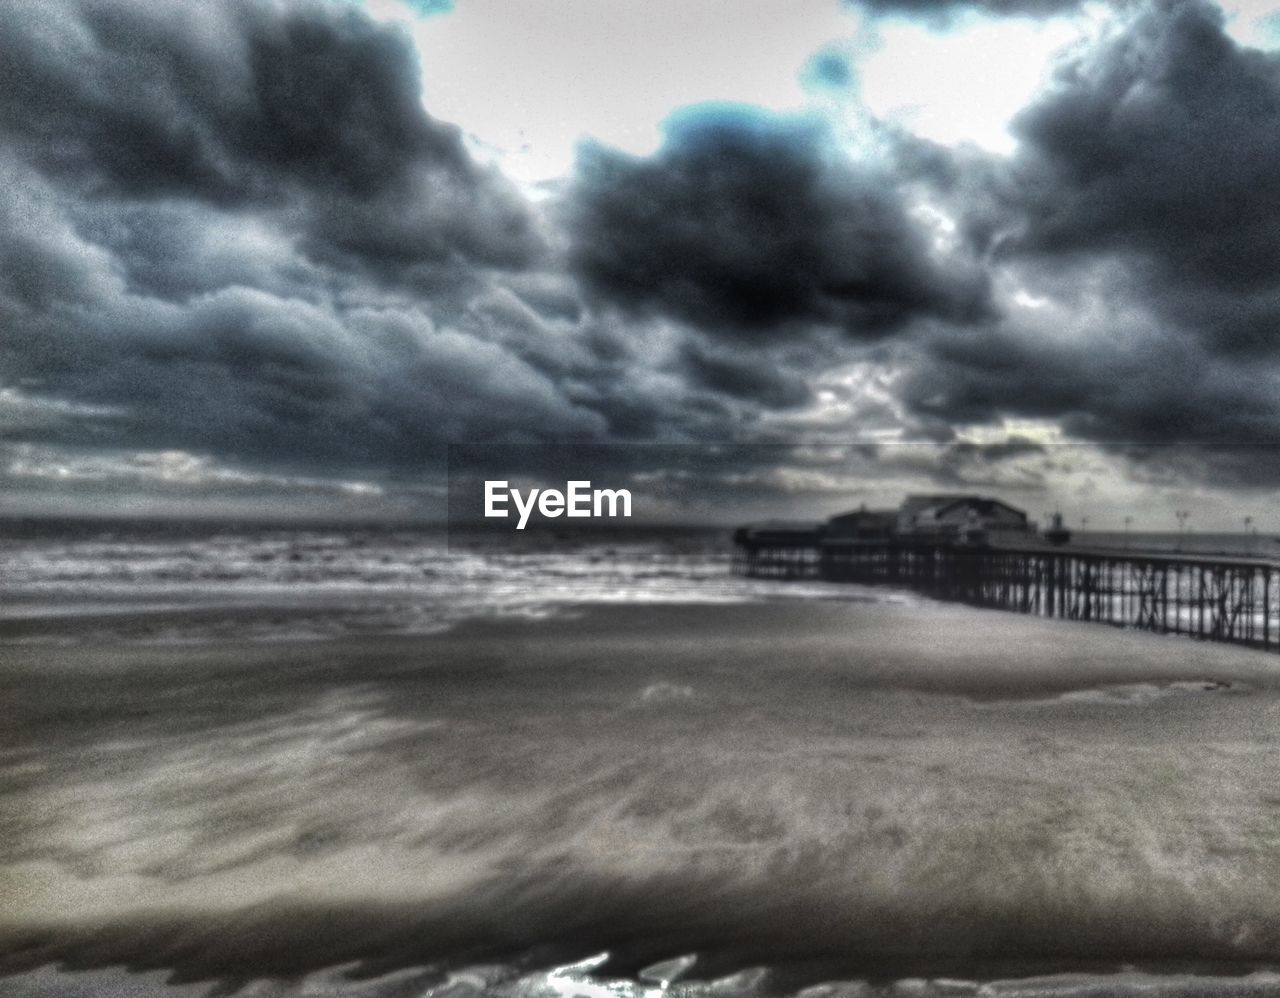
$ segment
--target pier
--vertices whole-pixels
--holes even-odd
[[[895,586],[920,592],[937,599],[1048,617],[1100,623],[1280,651],[1280,565],[1255,559],[1050,546],[1029,537],[1017,545],[972,544],[952,539],[897,538],[866,540],[824,536],[822,530],[744,528],[735,535],[735,571],[751,577],[802,579]]]

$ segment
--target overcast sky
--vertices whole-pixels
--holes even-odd
[[[1071,0],[553,0],[0,0],[0,512],[381,517],[439,516],[448,443],[618,445],[559,449],[512,472],[635,487],[638,511],[673,519],[815,514],[897,501],[905,490],[996,494],[1040,517],[1054,507],[1094,525],[1171,529],[1180,508],[1202,529],[1233,529],[1249,514],[1268,532],[1280,522],[1280,15],[1272,3],[1148,0],[1112,5]]]

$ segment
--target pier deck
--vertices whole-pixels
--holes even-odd
[[[797,578],[901,586],[939,599],[1044,616],[1095,622],[1280,650],[1280,564],[1260,559],[1075,547],[967,545],[937,540],[854,541],[836,538],[808,538],[798,532],[795,537],[736,538],[735,569],[753,577]]]

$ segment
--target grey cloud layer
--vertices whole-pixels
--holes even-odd
[[[344,3],[232,0],[196,5],[169,0],[51,0],[0,9],[0,440],[21,446],[186,451],[217,461],[279,469],[281,482],[313,475],[413,475],[456,440],[699,441],[855,438],[868,420],[947,440],[953,427],[1015,416],[1043,417],[1083,437],[1157,442],[1200,434],[1263,442],[1280,439],[1280,324],[1280,73],[1275,56],[1240,49],[1225,37],[1217,10],[1195,0],[1154,0],[1096,47],[1076,53],[1017,123],[1021,147],[1009,161],[883,133],[897,160],[853,159],[811,118],[709,106],[677,115],[658,154],[641,160],[601,146],[585,146],[572,181],[549,201],[532,205],[495,169],[476,163],[457,128],[424,112],[415,52],[405,37]],[[826,374],[852,362],[894,373],[874,396],[838,398],[830,416],[814,408]],[[930,466],[936,481],[961,482],[1001,456],[957,451]],[[949,244],[922,220],[921,198],[944,205],[960,223]],[[1055,304],[1040,314],[1011,303],[1010,286],[1022,283]],[[740,452],[742,466],[767,471],[787,447]],[[1055,3],[971,5],[995,13],[1050,13]],[[955,4],[870,2],[932,17]],[[1280,478],[1257,462],[1232,474]]]
[[[534,211],[500,174],[472,162],[455,127],[434,121],[422,110],[416,59],[406,39],[343,4],[231,2],[212,4],[101,2],[8,5],[0,15],[0,129],[7,151],[0,166],[0,351],[6,379],[52,396],[118,409],[113,419],[85,418],[5,430],[6,438],[121,448],[183,448],[231,460],[277,462],[340,471],[344,467],[410,467],[440,455],[442,442],[458,435],[500,435],[530,425],[550,434],[596,434],[607,421],[573,403],[545,373],[494,342],[467,332],[464,303],[500,275],[533,267],[546,251]]]
[[[935,260],[919,227],[912,223],[890,179],[847,162],[817,126],[743,109],[713,109],[683,116],[670,126],[664,147],[654,158],[641,160],[594,146],[584,153],[571,206],[572,261],[588,283],[602,295],[636,310],[664,313],[731,337],[749,337],[800,325],[832,325],[864,340],[886,336],[922,314],[964,322],[985,318],[990,308],[985,275],[962,260]]]
[[[593,313],[549,246],[559,237],[501,174],[472,160],[456,127],[435,121],[422,108],[416,56],[406,38],[342,3],[235,0],[199,5],[133,0],[55,0],[0,10],[0,362],[6,384],[73,406],[65,419],[0,421],[3,440],[110,450],[175,448],[227,461],[332,472],[410,474],[441,458],[447,440],[728,438],[770,406],[794,406],[809,396],[802,377],[725,354],[694,331],[661,322],[622,324],[605,303]]]
[[[416,63],[408,40],[342,5],[279,5],[234,0],[198,6],[125,0],[8,6],[0,39],[0,121],[11,149],[66,186],[94,198],[188,199],[231,209],[257,207],[287,212],[311,249],[322,254],[346,252],[379,266],[462,257],[508,265],[525,264],[537,247],[536,231],[523,204],[499,177],[472,164],[455,127],[433,121],[422,111]]]
[[[1222,12],[1198,0],[1156,0],[1102,42],[1063,61],[1051,85],[1015,122],[1020,149],[1007,163],[955,155],[907,141],[902,162],[958,206],[970,244],[996,267],[1009,268],[1038,292],[1068,306],[1039,316],[1026,310],[999,328],[956,335],[952,330],[929,338],[927,362],[917,365],[904,385],[904,397],[916,410],[957,422],[990,420],[1001,413],[1057,419],[1068,431],[1095,439],[1166,443],[1208,440],[1269,448],[1280,440],[1280,174],[1280,56],[1241,48],[1225,34]],[[1252,477],[1280,479],[1280,453],[1266,449],[1254,453]]]
[[[1224,35],[1222,12],[1205,4],[1159,0],[1122,35],[1062,68],[1050,92],[1020,116],[1015,128],[1024,142],[1019,181],[1023,230],[1010,241],[1009,252],[1059,256],[1112,253],[1126,257],[1165,319],[1193,326],[1215,349],[1274,352],[1280,308],[1280,142],[1280,56],[1242,49]]]

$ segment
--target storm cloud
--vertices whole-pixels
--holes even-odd
[[[1280,315],[1280,163],[1280,56],[1240,47],[1225,34],[1223,12],[1197,0],[1158,0],[1121,35],[1061,67],[1050,90],[1014,122],[1024,150],[1015,168],[1019,182],[1018,225],[1003,251],[1049,257],[1113,254],[1130,266],[1166,319],[1191,326],[1216,349],[1274,353],[1280,347],[1275,332]]]
[[[52,2],[6,7],[0,41],[0,126],[10,149],[65,187],[96,198],[190,200],[231,210],[257,208],[289,213],[306,234],[308,249],[319,255],[344,251],[379,265],[456,257],[518,267],[537,250],[537,235],[524,204],[498,173],[481,169],[468,158],[458,128],[434,121],[423,110],[415,56],[407,38],[345,6],[315,3],[280,6],[247,0],[193,6],[169,2]]]
[[[411,29],[376,21],[360,6],[328,0],[53,0],[0,7],[0,476],[9,495],[67,482],[89,491],[112,478],[137,489],[288,492],[360,502],[390,481],[419,485],[441,471],[447,443],[709,446],[704,459],[641,472],[694,493],[701,473],[730,488],[830,497],[897,474],[945,487],[1042,488],[1046,456],[1031,439],[977,446],[1017,419],[1111,448],[1143,476],[1280,482],[1277,465],[1202,452],[1176,466],[1153,449],[1170,441],[1280,441],[1280,92],[1278,57],[1232,42],[1219,9],[1197,0],[1153,0],[1116,15],[1100,37],[1063,54],[1045,88],[1015,119],[1012,155],[935,145],[845,104],[786,112],[722,103],[674,109],[653,152],[640,155],[585,138],[570,172],[553,183],[520,186],[503,173],[504,157],[433,113]],[[1049,16],[1072,5],[1049,0],[961,3],[866,0],[863,9],[937,21],[965,9],[977,16]],[[795,66],[802,87],[821,70],[823,100],[848,101],[857,84],[857,63]],[[935,441],[932,451],[858,450],[867,438]]]
[[[987,317],[990,307],[985,273],[962,259],[937,257],[903,205],[891,178],[848,161],[815,123],[742,108],[715,108],[682,115],[669,124],[664,146],[654,157],[639,159],[597,146],[584,150],[569,211],[572,262],[589,286],[602,296],[635,312],[666,314],[730,338],[749,339],[816,324],[837,328],[856,339],[884,338],[919,316],[936,316],[967,323]]]
[[[1222,12],[1198,0],[1157,0],[1060,63],[1048,88],[1014,122],[1019,148],[1009,161],[902,143],[906,171],[928,177],[936,192],[955,206],[971,248],[1038,304],[1011,310],[997,329],[936,331],[920,342],[924,353],[902,382],[902,397],[913,411],[959,425],[1028,416],[1051,421],[1073,436],[1120,445],[1225,443],[1254,450],[1249,478],[1280,480],[1272,446],[1280,437],[1280,177],[1280,57],[1241,46],[1227,36]],[[1216,474],[1213,452],[1199,451],[1194,463],[1208,478]],[[1238,479],[1245,465],[1223,454],[1224,473]]]
[[[527,271],[545,250],[534,211],[506,179],[469,157],[457,127],[434,121],[422,108],[416,57],[406,38],[342,4],[233,2],[196,6],[174,3],[60,3],[8,6],[0,16],[0,130],[7,147],[0,164],[0,349],[6,379],[27,397],[74,400],[84,411],[55,421],[9,420],[6,439],[120,449],[182,449],[223,459],[325,469],[414,467],[442,452],[443,441],[462,435],[503,435],[517,422],[553,434],[592,435],[607,421],[575,405],[546,375],[501,346],[471,334],[461,302],[501,274]]]

